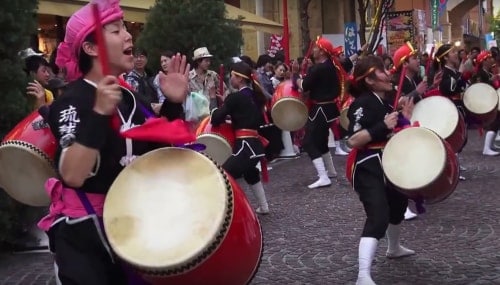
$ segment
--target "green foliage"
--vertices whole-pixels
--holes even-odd
[[[19,51],[28,47],[29,39],[31,34],[36,31],[36,11],[38,4],[38,0],[6,0],[2,2],[2,9],[0,12],[0,33],[2,37],[0,44],[0,85],[2,89],[0,93],[0,138],[4,136],[9,130],[26,115],[29,110],[25,94],[27,79],[23,69],[23,62],[17,54]]]
[[[150,9],[144,29],[141,33],[137,42],[138,46],[148,51],[150,67],[155,70],[159,70],[159,55],[161,51],[168,50],[184,54],[191,60],[194,49],[206,46],[214,57],[212,64],[212,70],[221,63],[229,64],[231,56],[239,56],[243,42],[240,25],[237,21],[225,19],[226,13],[224,1],[220,0],[157,0],[155,6]]]
[[[491,17],[489,20],[489,30],[494,33],[494,37],[497,42],[497,44],[500,39],[500,10],[496,15],[495,17]]]
[[[28,103],[25,94],[27,79],[23,69],[23,62],[17,54],[19,51],[28,47],[30,35],[36,31],[36,11],[38,4],[38,0],[4,0],[0,12],[0,34],[2,38],[0,42],[0,84],[1,88],[0,95],[0,139],[17,124],[20,120],[26,116],[29,111]],[[21,230],[22,226],[19,222],[19,217],[24,207],[7,196],[5,192],[0,189],[0,246],[8,243],[12,243]]]

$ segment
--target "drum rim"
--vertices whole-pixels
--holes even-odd
[[[463,94],[463,100],[462,100],[464,105],[468,111],[476,115],[486,115],[490,113],[495,110],[498,110],[499,100],[500,100],[499,96],[497,92],[493,87],[488,84],[482,82],[478,82],[473,84],[466,89]],[[472,91],[468,91],[474,86],[483,88],[494,90],[495,94],[496,94],[497,104],[492,108],[483,113],[478,113],[474,112],[477,110],[471,110],[471,105],[466,103],[469,103],[469,100],[466,100],[466,97],[471,96],[475,96],[473,95],[467,95]]]
[[[440,137],[437,133],[432,130],[425,127],[411,127],[400,131],[402,132],[406,131],[410,131],[413,129],[419,129],[419,131],[422,131],[433,134],[439,139],[440,139],[442,143],[441,147],[443,151],[444,161],[443,159],[444,162],[441,167],[438,174],[436,175],[435,176],[433,180],[427,183],[414,188],[405,188],[395,184],[389,177],[385,171],[386,167],[384,167],[384,155],[382,155],[382,166],[384,173],[385,177],[396,187],[403,190],[408,191],[417,191],[425,188],[433,184],[439,176],[441,176],[447,165],[447,152],[444,139]],[[385,153],[385,150],[390,143],[390,140],[389,140],[384,151]]]
[[[140,272],[146,275],[154,277],[171,276],[179,275],[194,269],[200,265],[220,247],[230,229],[234,214],[234,200],[233,189],[229,179],[225,171],[211,158],[205,154],[188,149],[176,147],[164,147],[148,152],[132,162],[130,165],[137,161],[140,161],[140,158],[152,153],[170,149],[174,149],[184,151],[189,151],[198,154],[212,162],[217,169],[218,169],[224,184],[226,185],[227,202],[223,220],[221,221],[217,235],[207,242],[206,248],[200,250],[190,258],[176,265],[162,268],[153,268],[138,264],[132,261],[128,258],[123,258],[123,251],[117,251],[114,247],[113,249],[122,259],[133,266],[137,267]],[[109,240],[110,245],[114,244]],[[107,223],[103,222],[105,226]]]
[[[283,130],[290,131],[295,131],[302,128],[307,123],[308,115],[308,109],[307,107],[302,100],[299,99],[294,97],[283,97],[279,99],[272,105],[271,112],[271,116],[275,125],[281,129]],[[280,105],[280,103],[288,102],[290,101],[295,103],[299,103],[300,108],[303,109],[303,112],[297,112],[296,115],[298,116],[302,115],[304,123],[302,126],[293,128],[289,128],[290,124],[286,124],[282,127],[279,119],[275,118],[276,114],[275,108]]]
[[[211,138],[215,138],[222,142],[232,153],[232,147],[229,142],[230,140],[227,138],[217,133],[210,132],[208,133],[204,133],[197,136],[196,140],[198,141],[199,138],[204,138],[206,137]]]
[[[44,170],[50,169],[51,173],[48,174],[48,178],[53,177],[57,175],[57,171],[54,165],[54,161],[44,152],[34,145],[30,143],[24,141],[18,140],[7,140],[0,143],[0,152],[7,150],[9,148],[13,148],[17,150],[24,150],[35,157],[39,158],[43,161],[48,162],[49,167]],[[36,207],[42,207],[50,205],[50,197],[47,195],[46,203],[41,204],[37,203],[30,203],[26,201],[20,201],[17,197],[13,196],[16,191],[11,191],[11,189],[2,182],[0,181],[1,186],[10,197],[19,202],[28,205]]]

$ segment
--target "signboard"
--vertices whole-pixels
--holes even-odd
[[[358,48],[357,37],[358,39],[357,25],[354,21],[350,23],[345,23],[344,28],[344,48],[345,54],[348,58],[349,57],[357,52]]]
[[[409,41],[415,45],[415,34],[414,36],[415,29],[413,21],[413,11],[401,11],[399,12],[388,12],[386,18],[387,40],[388,53],[391,55],[400,47],[407,41]]]

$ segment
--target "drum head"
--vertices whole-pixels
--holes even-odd
[[[466,89],[463,99],[464,104],[467,110],[474,114],[486,114],[496,109],[498,105],[499,99],[498,95],[495,89],[491,86],[485,83],[475,83]]]
[[[232,148],[226,139],[225,139],[219,135],[215,134],[203,134],[198,136],[196,142],[203,144],[207,147],[203,152],[207,154],[211,158],[220,165],[223,165],[227,159],[231,156],[232,152]]]
[[[50,200],[48,195],[45,190],[44,185],[47,180],[51,177],[55,177],[56,173],[53,167],[53,162],[41,151],[35,146],[25,142],[12,140],[4,142],[0,146],[0,186],[14,199],[24,204],[37,207],[42,207],[50,204]]]
[[[442,138],[446,139],[453,134],[459,122],[459,115],[456,107],[452,101],[445,97],[441,96],[431,96],[420,101],[415,105],[411,119],[412,124],[418,120],[419,126],[427,128],[437,133]]]
[[[395,186],[405,190],[416,190],[424,187],[435,181],[442,173],[446,164],[447,155],[445,147],[441,138],[435,133],[427,128],[417,127],[412,127],[403,130],[394,135],[387,144],[384,150],[382,160],[382,164],[384,172],[388,180],[392,182]]]
[[[147,271],[175,270],[206,257],[216,249],[227,231],[227,221],[232,218],[232,200],[231,186],[222,172],[211,160],[202,154],[188,149],[176,148],[164,148],[147,153],[136,159],[121,172],[112,185],[106,197],[103,216],[105,228],[110,244],[118,256],[132,265]]]
[[[276,126],[282,130],[287,131],[296,131],[304,127],[307,121],[308,117],[308,111],[306,105],[300,100],[296,98],[292,97],[283,97],[276,102],[272,107],[271,114],[273,122]]]

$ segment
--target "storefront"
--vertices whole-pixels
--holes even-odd
[[[89,2],[84,0],[68,0],[64,1],[52,0],[40,0],[38,9],[39,23],[38,31],[39,43],[39,49],[45,53],[50,54],[56,46],[57,42],[61,40],[64,34],[64,26],[69,16],[81,7]],[[226,4],[227,15],[229,19],[240,19],[242,29],[252,31],[260,31],[272,34],[281,34],[283,28],[282,24],[274,22],[228,4]],[[140,1],[130,0],[121,0],[121,5],[124,12],[124,18],[130,31],[136,38],[146,20],[149,9],[154,5],[155,0],[144,0]]]

